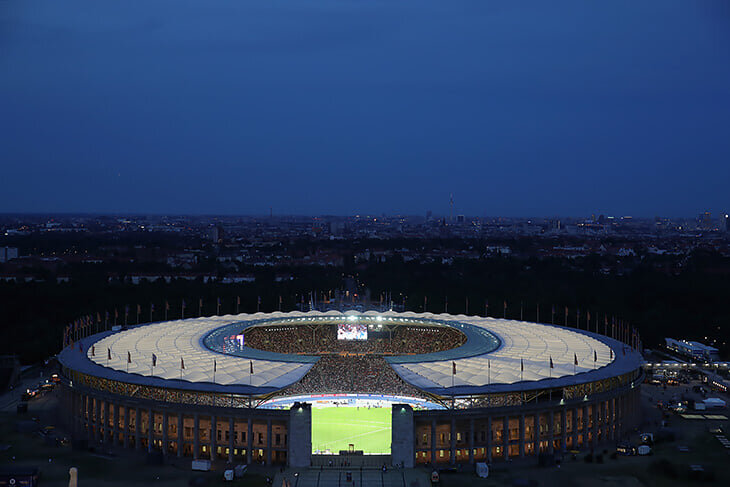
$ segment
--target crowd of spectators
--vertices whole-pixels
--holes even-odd
[[[414,387],[406,383],[399,377],[382,356],[372,355],[323,355],[300,381],[287,388],[285,393],[290,395],[324,393],[368,393],[422,397],[422,393]]]
[[[316,354],[349,353],[393,355],[431,353],[458,347],[466,341],[465,335],[456,329],[440,326],[393,325],[372,335],[366,340],[337,340],[337,324],[319,324],[315,325],[285,325],[253,327],[244,331],[244,340],[246,346],[267,351],[292,354]]]

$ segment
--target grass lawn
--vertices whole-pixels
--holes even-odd
[[[322,451],[329,450],[336,453],[342,450],[347,450],[349,445],[353,444],[355,450],[361,450],[365,453],[389,454],[391,443],[391,408],[383,408],[327,407],[329,408],[312,408],[312,443],[313,451]]]

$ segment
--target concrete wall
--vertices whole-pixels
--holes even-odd
[[[289,443],[288,462],[290,467],[300,468],[303,467],[309,467],[311,463],[312,445],[312,424],[311,405],[307,403],[297,403],[290,409],[289,432]]]
[[[397,466],[402,464],[405,468],[412,468],[414,465],[415,454],[414,441],[414,423],[413,410],[409,405],[403,404],[394,404],[392,407],[392,432],[391,453],[392,465]]]

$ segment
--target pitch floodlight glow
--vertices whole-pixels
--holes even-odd
[[[354,321],[358,319],[358,317],[353,315],[354,316],[348,316],[348,321]]]
[[[383,321],[383,317],[380,315],[379,314],[376,318],[377,321]]]

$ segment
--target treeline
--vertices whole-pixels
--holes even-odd
[[[479,261],[456,261],[452,264],[421,264],[392,259],[385,263],[356,264],[348,262],[344,268],[325,268],[257,269],[255,283],[224,285],[199,281],[183,281],[130,284],[110,283],[101,275],[59,283],[54,281],[23,283],[0,283],[0,354],[16,353],[24,364],[35,362],[59,352],[64,327],[82,315],[100,315],[103,321],[107,312],[112,320],[116,309],[118,325],[123,323],[126,309],[128,324],[136,324],[138,304],[142,323],[150,320],[150,305],[154,305],[153,321],[164,319],[165,303],[169,304],[168,319],[180,318],[183,299],[186,304],[186,317],[199,315],[199,299],[203,300],[202,315],[216,315],[218,298],[221,302],[220,313],[267,311],[294,309],[313,292],[321,299],[332,290],[342,287],[343,277],[352,276],[369,289],[372,301],[378,303],[381,295],[412,311],[464,313],[503,317],[505,301],[507,318],[536,321],[539,305],[540,321],[565,324],[565,306],[568,310],[568,326],[575,326],[579,316],[582,329],[590,312],[592,331],[597,319],[602,333],[604,316],[619,319],[639,329],[645,346],[652,347],[667,336],[713,342],[727,357],[728,325],[729,320],[730,261],[716,254],[698,252],[691,256],[677,275],[668,275],[649,266],[638,265],[629,275],[603,275],[597,263],[588,258],[581,260],[492,258]],[[290,272],[294,280],[276,282],[275,273]]]

